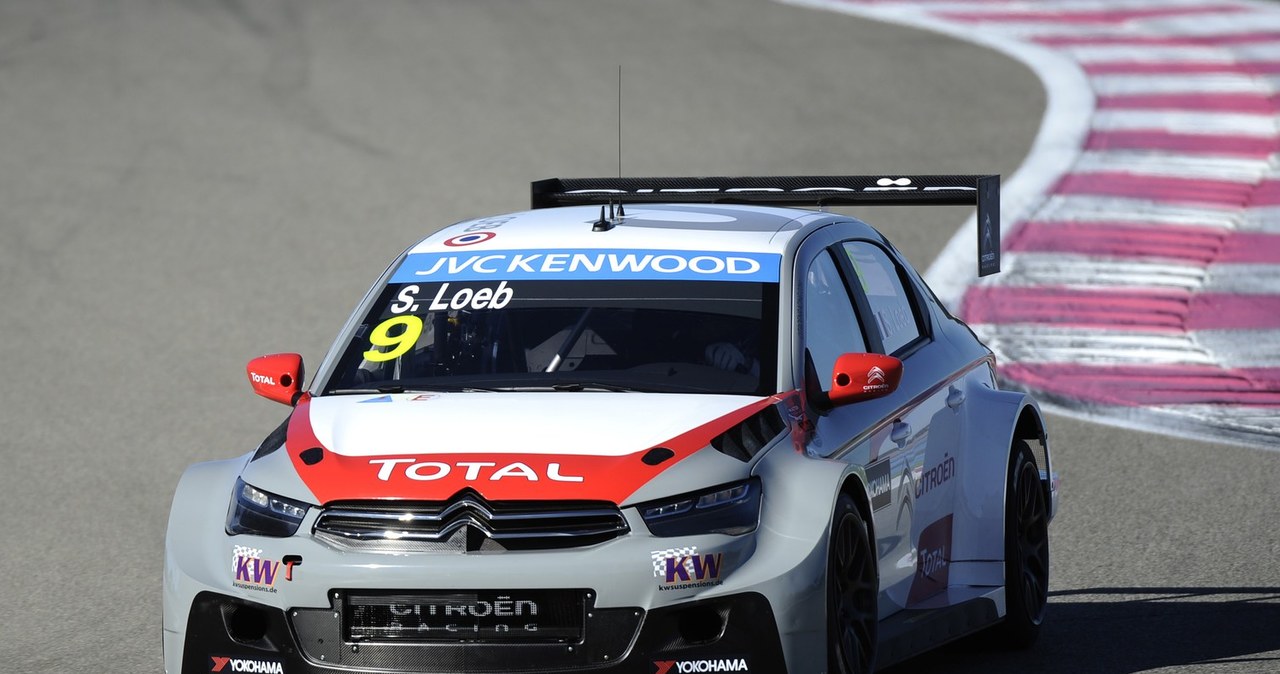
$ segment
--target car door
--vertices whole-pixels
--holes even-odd
[[[938,552],[949,547],[950,521],[955,495],[949,480],[933,480],[928,476],[954,473],[952,414],[945,417],[947,391],[934,386],[941,375],[927,365],[930,342],[929,324],[898,260],[878,242],[846,239],[826,248],[811,259],[802,285],[802,344],[807,387],[828,391],[834,359],[844,352],[872,352],[892,354],[904,361],[903,380],[896,392],[887,397],[833,409],[812,409],[814,425],[809,448],[810,453],[864,466],[871,503],[881,584],[880,611],[882,617],[924,600],[947,587],[945,555]]]
[[[840,247],[857,283],[852,287],[861,319],[872,334],[870,341],[875,351],[895,356],[903,360],[904,377],[897,393],[904,402],[890,425],[890,439],[880,452],[889,455],[893,484],[893,507],[875,511],[877,529],[892,537],[896,546],[885,545],[881,561],[882,597],[890,607],[911,607],[927,600],[948,587],[953,514],[956,504],[957,453],[962,444],[964,416],[954,409],[951,387],[941,385],[953,374],[939,363],[946,363],[932,337],[930,319],[899,258],[877,241],[857,240],[842,242]]]

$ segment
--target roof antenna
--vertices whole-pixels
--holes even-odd
[[[618,147],[618,176],[620,180],[623,177],[622,166],[622,65],[618,64],[618,98],[617,113]],[[624,207],[620,196],[616,216],[617,222],[621,222],[625,215]],[[611,215],[611,220],[615,219]]]
[[[623,178],[622,165],[622,65],[618,64],[618,77],[617,81],[618,89],[617,119],[618,143],[618,177]]]
[[[601,205],[601,212],[599,220],[595,221],[592,226],[592,231],[597,232],[609,231],[622,221],[625,216],[625,211],[621,201],[617,205],[616,212],[614,203],[611,198],[608,203],[608,212],[606,217],[605,205]],[[622,132],[621,128],[622,122],[622,65],[619,63],[617,86],[618,95],[617,114],[617,145],[618,177],[622,179]]]
[[[608,231],[613,228],[612,215],[608,220],[606,217],[605,207],[602,203],[599,221],[598,220],[592,224],[592,232],[601,232]],[[610,202],[610,206],[612,209],[612,202]]]

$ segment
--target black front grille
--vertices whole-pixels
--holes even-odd
[[[437,592],[344,592],[344,639],[349,642],[372,641],[391,641],[399,643],[581,643],[583,636],[588,597],[594,595],[586,590],[453,590]]]
[[[635,640],[646,612],[637,607],[596,608],[596,593],[590,589],[514,589],[500,590],[412,590],[392,591],[332,589],[329,608],[291,608],[287,613],[299,653],[307,662],[286,662],[284,672],[376,672],[400,674],[429,672],[516,673],[591,671],[596,672],[651,672],[651,663],[642,656],[631,667],[614,668]],[[201,663],[207,673],[207,653]]]
[[[609,540],[630,530],[621,512],[613,503],[574,501],[487,501],[473,490],[463,490],[448,501],[438,502],[348,502],[330,504],[320,515],[315,526],[316,536],[338,547],[390,552],[549,549],[591,545]]]

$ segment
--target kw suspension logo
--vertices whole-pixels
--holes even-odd
[[[713,672],[750,672],[745,658],[722,658],[720,659],[653,661],[656,668],[655,674],[683,674]]]
[[[241,658],[222,656],[211,656],[210,672],[218,673],[227,672],[235,674],[241,673],[258,674],[283,674],[282,662],[273,660],[265,660]]]
[[[723,553],[705,554],[696,554],[696,546],[693,547],[652,552],[651,557],[654,561],[655,576],[662,578],[662,584],[658,587],[661,591],[708,587],[722,584],[721,575],[724,569]]]
[[[282,562],[261,557],[261,550],[245,546],[235,546],[233,552],[233,570],[234,576],[233,585],[240,588],[274,593],[276,580],[281,574]],[[292,568],[301,563],[301,558],[296,556],[286,556],[283,564],[285,568],[283,574],[286,580],[292,580]]]

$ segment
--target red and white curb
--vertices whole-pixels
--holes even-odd
[[[971,0],[964,2],[885,0],[783,0],[792,3],[931,29],[992,47],[1023,61],[1036,71],[1049,92],[1046,115],[1030,156],[1003,189],[1004,272],[980,281],[973,276],[973,221],[956,236],[926,276],[934,290],[996,351],[1004,381],[1030,391],[1056,411],[1135,428],[1280,449],[1280,131],[1280,5],[1243,0]]]

